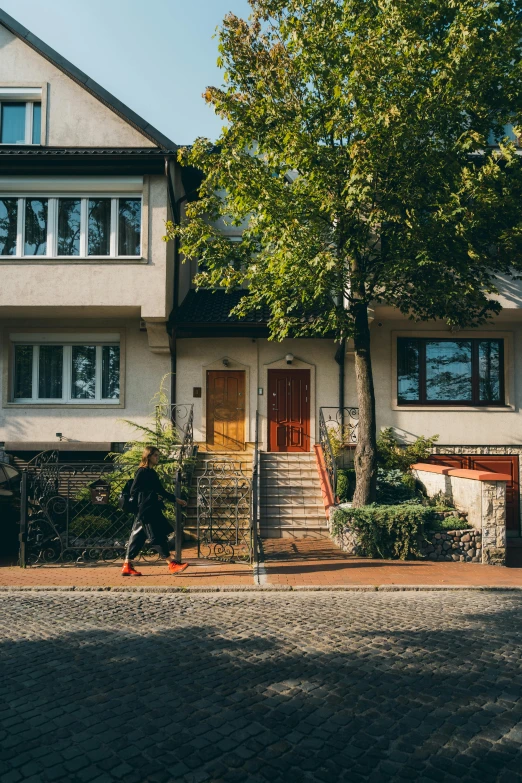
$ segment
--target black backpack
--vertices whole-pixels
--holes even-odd
[[[131,490],[135,479],[129,479],[125,484],[119,496],[118,505],[120,509],[128,513],[136,514],[138,510],[138,499],[137,494],[131,496]]]

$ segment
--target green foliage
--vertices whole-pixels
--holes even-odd
[[[420,503],[419,493],[417,492],[415,478],[409,473],[403,473],[400,469],[386,470],[379,468],[377,472],[377,503],[385,505],[395,505],[415,499]]]
[[[175,488],[176,472],[180,464],[180,437],[175,425],[171,420],[166,385],[169,375],[165,375],[162,379],[159,390],[151,400],[151,416],[149,425],[144,425],[127,420],[123,420],[138,433],[140,437],[127,441],[124,453],[113,453],[109,455],[121,471],[115,474],[119,486],[123,486],[124,481],[133,477],[139,465],[144,447],[150,445],[158,448],[160,455],[160,461],[155,469],[160,477],[162,483],[169,492],[174,492]]]
[[[435,531],[452,530],[461,530],[470,529],[470,525],[468,521],[455,516],[452,516],[443,518],[431,516],[432,517],[428,525],[429,530]]]
[[[522,16],[517,3],[504,0],[492,4],[475,0],[393,0],[383,3],[354,0],[250,0],[252,14],[249,22],[228,13],[219,32],[219,53],[226,80],[221,88],[209,87],[204,97],[226,124],[217,143],[202,138],[180,153],[180,162],[201,168],[206,176],[200,190],[200,200],[189,203],[181,227],[168,224],[167,239],[179,235],[184,258],[200,261],[198,286],[234,288],[246,283],[252,293],[235,309],[238,315],[267,304],[272,312],[271,336],[353,335],[357,309],[372,302],[393,305],[412,320],[444,319],[451,325],[464,327],[483,323],[501,308],[493,295],[497,273],[517,275],[522,268],[522,176],[515,145],[504,136],[504,125],[522,121]],[[248,224],[239,243],[224,235],[209,219],[238,227]],[[486,144],[491,128],[501,145],[494,149]]]
[[[336,494],[340,502],[342,503],[351,501],[355,490],[355,482],[356,480],[355,471],[352,467],[347,469],[337,469],[337,481]]]
[[[349,509],[336,509],[333,518],[333,532],[336,536],[348,530],[355,534],[357,554],[373,558],[399,558],[404,560],[409,557],[419,555],[418,542],[424,535],[425,527],[431,516],[431,510],[419,504],[385,505],[370,504],[372,505]]]
[[[400,446],[394,434],[393,427],[382,429],[377,441],[378,459],[378,465],[386,471],[398,470],[404,472],[409,471],[410,465],[422,460],[426,459],[431,455],[433,446],[438,439],[438,435],[428,437],[420,436],[414,442],[404,446]]]

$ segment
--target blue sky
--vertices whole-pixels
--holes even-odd
[[[222,122],[203,101],[201,94],[207,86],[221,84],[221,75],[216,65],[218,40],[211,38],[227,12],[231,11],[246,18],[249,12],[248,0],[126,0],[0,0],[2,9],[11,15],[178,144],[190,143],[198,136],[218,137]]]

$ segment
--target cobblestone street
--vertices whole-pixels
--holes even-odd
[[[0,779],[2,783],[150,781],[216,782],[313,781],[496,781],[510,783],[522,780],[522,595],[461,591],[453,593],[329,593],[184,594],[0,593]]]

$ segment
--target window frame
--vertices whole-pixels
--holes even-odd
[[[505,377],[506,369],[506,339],[504,335],[491,333],[484,335],[464,335],[459,332],[459,336],[418,335],[396,335],[394,339],[396,360],[394,369],[396,405],[398,409],[413,408],[472,408],[490,408],[505,409],[510,407],[506,397],[506,381]],[[426,394],[426,342],[471,342],[471,387],[472,391],[471,400],[428,400]],[[500,401],[480,400],[480,385],[478,353],[480,343],[488,340],[498,342],[500,346],[500,369],[499,373]],[[419,400],[401,400],[399,396],[399,387],[400,342],[406,340],[419,342]]]
[[[72,409],[98,408],[104,409],[125,408],[126,350],[126,327],[106,328],[94,328],[82,330],[72,328],[44,329],[34,327],[22,328],[12,325],[3,329],[4,341],[2,383],[2,408],[18,408],[23,407]],[[119,345],[120,353],[120,382],[119,399],[80,399],[72,398],[70,392],[71,370],[68,371],[67,386],[63,387],[65,395],[63,399],[14,399],[15,377],[15,345],[35,345],[70,345],[72,354],[72,345]],[[68,401],[64,398],[67,391]],[[33,384],[33,395],[36,388]]]
[[[2,103],[17,103],[25,105],[25,137],[24,141],[18,142],[4,142],[0,141],[0,146],[41,146],[42,140],[43,110],[42,94],[28,100],[19,99],[0,94],[0,138],[1,140],[2,129],[1,125],[2,117]],[[40,104],[41,113],[40,132],[40,140],[34,143],[33,139],[34,108],[34,104]]]
[[[63,261],[93,261],[102,260],[135,261],[143,258],[144,246],[144,201],[143,192],[135,193],[92,193],[84,194],[63,192],[50,194],[31,192],[24,195],[13,193],[0,193],[0,199],[17,199],[17,230],[16,253],[12,255],[0,255],[0,261],[57,259]],[[88,255],[88,201],[102,198],[110,200],[110,251],[108,255]],[[78,255],[58,255],[58,203],[59,199],[80,200],[80,251]],[[25,222],[26,200],[46,199],[48,203],[47,224],[47,243],[46,254],[38,255],[25,254]],[[140,246],[138,255],[119,255],[119,200],[140,200]]]

